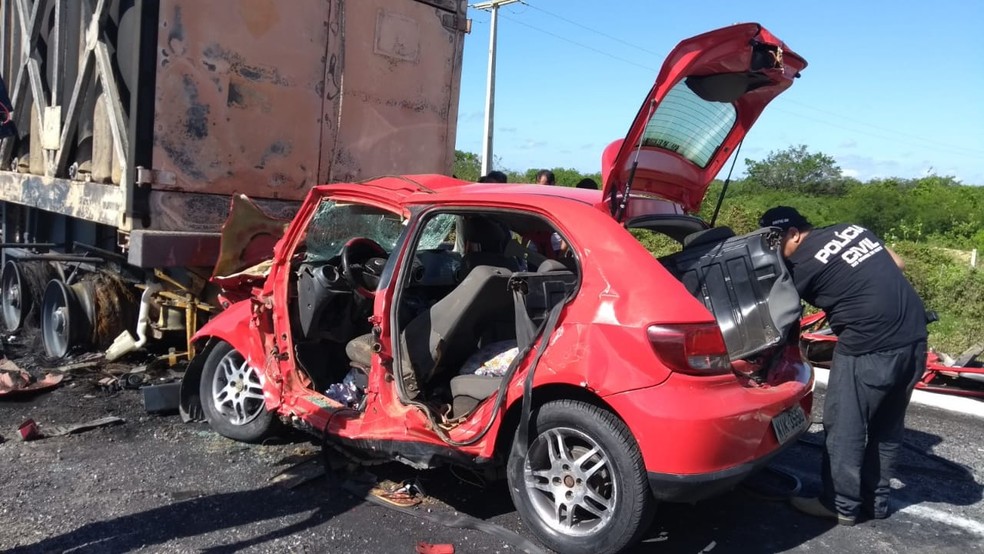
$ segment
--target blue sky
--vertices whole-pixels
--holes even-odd
[[[916,177],[931,173],[954,176],[968,184],[984,185],[984,3],[978,0],[774,2],[745,1],[663,2],[655,0],[529,0],[500,8],[495,113],[495,156],[498,168],[572,167],[583,172],[599,172],[602,149],[611,141],[624,135],[668,52],[680,40],[721,26],[750,21],[760,22],[810,63],[798,82],[768,107],[746,139],[735,172],[742,173],[744,157],[761,160],[771,151],[799,144],[834,157],[846,175],[865,180],[876,177]],[[456,148],[480,154],[482,142],[490,14],[469,8],[473,28],[465,43]]]

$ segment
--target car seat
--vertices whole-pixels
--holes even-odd
[[[512,238],[509,229],[488,216],[464,216],[463,235],[466,243],[478,249],[466,252],[462,259],[463,275],[467,276],[470,271],[479,266],[489,266],[501,268],[511,271],[518,271],[520,268],[518,259],[505,253],[509,242]]]
[[[456,370],[479,346],[479,341],[496,329],[511,329],[514,316],[512,294],[507,285],[512,272],[503,268],[481,265],[472,269],[455,289],[428,309],[411,320],[402,334],[406,352],[419,387],[429,382],[437,375],[447,370]]]
[[[516,273],[513,278],[523,280],[527,286],[526,303],[528,314],[536,326],[542,324],[551,308],[558,302],[564,301],[577,284],[577,275],[564,264],[556,260],[546,260],[540,264],[535,273]],[[503,379],[503,375],[482,375],[468,372],[468,365],[474,368],[475,364],[463,364],[462,373],[449,380],[452,397],[452,413],[454,417],[460,417],[471,412],[484,400],[497,392]],[[514,342],[510,344],[502,343],[504,351],[506,346],[516,346]],[[515,305],[514,301],[510,299],[508,304]],[[510,314],[516,314],[511,309]]]

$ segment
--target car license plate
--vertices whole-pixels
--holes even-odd
[[[801,406],[797,405],[792,408],[778,415],[772,419],[772,426],[780,444],[783,444],[796,435],[808,423],[804,412]]]

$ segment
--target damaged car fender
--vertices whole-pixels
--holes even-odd
[[[180,396],[180,414],[184,422],[202,420],[203,416],[199,394],[199,386],[204,365],[210,351],[221,341],[227,342],[253,362],[256,367],[267,367],[266,354],[261,335],[253,323],[253,303],[250,299],[235,303],[213,318],[194,335],[192,340],[196,345],[199,353],[189,365],[182,380]],[[277,379],[265,379],[264,384],[269,409],[276,409],[280,402],[281,395]]]

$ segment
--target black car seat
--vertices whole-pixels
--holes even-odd
[[[516,271],[520,269],[518,259],[505,253],[511,237],[509,228],[487,216],[478,216],[465,216],[462,232],[466,244],[479,250],[471,250],[465,253],[462,259],[463,275],[467,275],[474,267],[485,266],[499,267],[511,271]]]
[[[482,265],[473,268],[455,289],[431,307],[410,321],[402,335],[408,359],[416,377],[418,387],[430,382],[435,376],[445,371],[456,371],[479,346],[479,342],[493,330],[513,327],[514,315],[512,295],[507,286],[512,272],[503,268]],[[498,336],[499,340],[509,337]]]
[[[576,285],[578,276],[562,262],[548,259],[540,264],[535,273],[519,273],[514,276],[528,284],[527,307],[529,314],[536,325],[541,324],[554,304],[563,301]],[[469,374],[461,374],[452,378],[450,382],[451,393],[453,398],[452,413],[455,418],[470,413],[485,399],[496,393],[504,377]],[[509,303],[514,306],[515,302],[510,298]],[[514,316],[514,310],[509,312]]]

